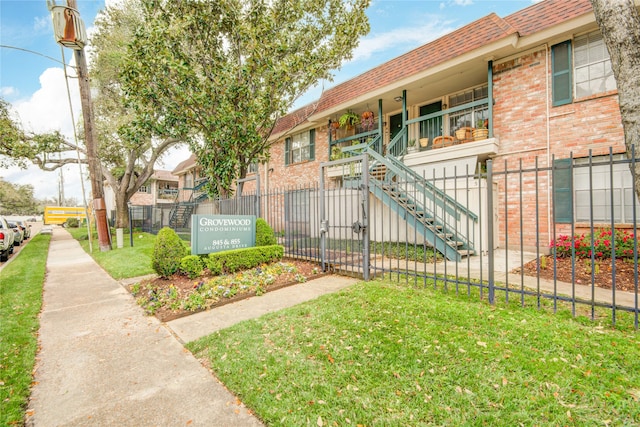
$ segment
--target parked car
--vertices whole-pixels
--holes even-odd
[[[23,232],[23,236],[24,240],[26,240],[30,238],[31,230],[31,225],[26,223],[26,221],[18,220],[14,222],[21,228]]]
[[[14,246],[20,246],[22,243],[24,239],[24,234],[21,228],[14,222],[8,222],[8,224],[9,228],[13,229],[14,233]]]
[[[5,218],[0,216],[0,263],[8,260],[9,256],[13,251],[15,233],[9,226]]]

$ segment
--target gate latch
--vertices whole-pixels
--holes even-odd
[[[321,234],[324,234],[328,232],[328,220],[321,220],[320,223],[320,230],[319,230]]]
[[[353,232],[357,234],[359,234],[364,231],[366,227],[359,221],[357,221],[353,223],[351,227]]]

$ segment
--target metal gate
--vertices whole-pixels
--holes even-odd
[[[354,275],[361,277],[365,280],[369,280],[370,271],[369,222],[369,186],[368,155],[360,155],[344,159],[327,162],[320,165],[319,210],[320,253],[323,271],[331,270]]]

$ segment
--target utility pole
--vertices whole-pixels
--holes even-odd
[[[84,125],[86,151],[89,174],[91,183],[93,202],[93,208],[96,219],[96,224],[99,246],[101,251],[107,251],[111,250],[111,245],[109,235],[109,230],[106,217],[106,207],[104,199],[103,184],[101,169],[97,154],[97,145],[94,132],[94,123],[87,64],[85,55],[84,48],[79,49],[74,49],[74,54],[79,84]],[[73,9],[77,10],[77,5],[76,0],[67,0],[67,6]]]

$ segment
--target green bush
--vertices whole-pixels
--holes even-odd
[[[168,277],[177,272],[180,268],[180,264],[183,257],[187,255],[186,249],[183,242],[176,233],[175,231],[168,227],[164,227],[159,231],[154,244],[152,260],[152,267],[156,273],[162,277]]]
[[[258,247],[275,245],[277,242],[274,232],[270,225],[262,218],[257,218],[256,223],[256,246]]]
[[[79,226],[79,222],[77,218],[67,218],[65,222],[65,227],[74,228],[78,228]]]
[[[207,261],[207,266],[213,274],[230,273],[255,267],[265,263],[279,261],[284,256],[284,248],[279,245],[272,245],[268,246],[263,246],[239,249],[209,254]]]
[[[201,257],[197,255],[187,255],[181,259],[180,266],[180,271],[187,275],[191,279],[198,277],[201,275],[204,269],[204,263]]]

